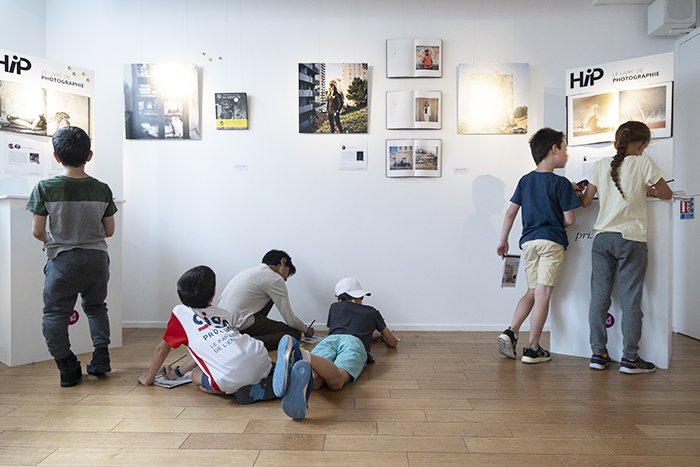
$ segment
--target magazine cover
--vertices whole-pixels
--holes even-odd
[[[246,93],[215,93],[216,124],[217,130],[225,130],[248,129],[247,104],[247,97]]]

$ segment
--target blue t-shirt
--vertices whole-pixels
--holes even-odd
[[[549,240],[562,245],[564,249],[568,247],[568,240],[564,225],[564,212],[580,207],[580,203],[571,183],[565,178],[550,172],[540,172],[532,171],[521,178],[514,194],[510,201],[522,207],[522,221],[523,225],[522,234],[519,245],[531,240],[540,239]]]

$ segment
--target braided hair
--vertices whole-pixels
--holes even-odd
[[[618,170],[622,162],[627,155],[628,144],[637,142],[648,143],[651,138],[650,130],[644,123],[636,121],[629,121],[619,126],[616,132],[615,141],[616,153],[611,163],[611,177],[623,198],[626,198],[620,184],[620,179]]]

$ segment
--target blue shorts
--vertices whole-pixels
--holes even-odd
[[[352,384],[359,376],[366,365],[367,359],[367,354],[364,345],[360,339],[351,335],[340,334],[338,335],[331,335],[322,339],[310,353],[327,359],[334,363],[337,367],[344,370],[350,375],[350,379],[347,384]]]
[[[216,393],[225,394],[225,393],[216,389],[212,387],[209,376],[206,373],[202,372],[201,382],[201,386],[206,389],[216,392]]]

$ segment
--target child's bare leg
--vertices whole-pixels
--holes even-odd
[[[552,286],[548,286],[538,283],[534,291],[534,305],[532,308],[532,314],[530,322],[530,330],[528,347],[535,349],[539,348],[539,342],[544,324],[545,324],[548,314],[551,295],[554,287]]]
[[[535,289],[528,289],[526,294],[521,298],[516,307],[512,322],[510,327],[517,335],[522,324],[527,318],[532,310],[535,303]]]
[[[350,375],[344,370],[337,367],[334,363],[327,359],[313,354],[311,354],[311,359],[310,363],[312,367],[314,378],[314,390],[322,387],[324,383],[332,390],[340,390],[350,379]]]
[[[191,377],[194,384],[203,392],[210,394],[222,394],[218,392],[210,390],[206,388],[202,387],[202,378],[203,374],[202,370],[197,366],[192,372]]]

